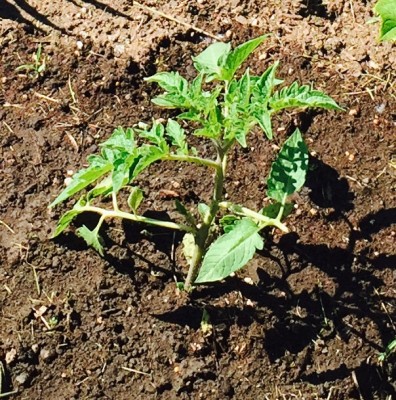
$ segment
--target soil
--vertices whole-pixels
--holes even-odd
[[[378,24],[366,24],[372,17],[373,1],[299,0],[256,2],[249,0],[146,1],[142,3],[189,24],[190,28],[129,1],[26,0],[3,0],[0,6],[0,183],[0,393],[13,392],[12,399],[379,399],[396,399],[396,373],[394,353],[381,363],[377,357],[396,336],[395,203],[396,51],[391,43],[377,43]],[[50,212],[47,207],[64,185],[65,178],[83,166],[87,157],[116,128],[171,115],[149,103],[157,89],[142,79],[158,71],[175,70],[190,78],[194,76],[191,58],[214,40],[195,27],[236,44],[265,33],[273,34],[249,60],[249,67],[258,75],[274,60],[281,60],[279,75],[288,83],[297,80],[324,90],[346,108],[345,112],[302,111],[283,114],[275,120],[276,139],[271,144],[257,131],[249,139],[250,151],[234,150],[225,189],[229,198],[258,210],[265,204],[266,177],[276,148],[299,125],[311,150],[311,169],[305,186],[295,199],[295,211],[286,222],[292,233],[267,235],[265,247],[242,272],[222,283],[200,287],[189,296],[178,291],[173,278],[186,274],[179,259],[179,238],[168,231],[144,231],[135,225],[110,223],[105,227],[106,255],[101,257],[70,230],[56,240],[49,239],[66,204]],[[210,195],[211,175],[194,167],[167,163],[153,166],[139,181],[146,194],[145,210],[174,218],[174,201],[163,194],[175,190],[182,201],[192,205]],[[40,42],[48,64],[41,77],[15,70],[18,66],[29,63]],[[212,329],[207,332],[200,328],[204,311],[208,312]]]

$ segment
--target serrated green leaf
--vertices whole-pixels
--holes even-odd
[[[246,137],[247,132],[243,129],[240,130],[236,132],[235,133],[235,138],[237,141],[243,148],[247,148],[247,144]]]
[[[380,15],[382,21],[380,31],[380,40],[385,40],[396,41],[396,0],[379,0],[376,4],[374,8],[375,12]]]
[[[244,266],[253,256],[257,249],[263,249],[263,240],[259,233],[259,228],[254,222],[248,219],[244,219],[237,223],[232,231],[221,236],[210,246],[204,258],[202,265],[195,283],[201,283],[218,281],[223,279]]]
[[[169,119],[166,128],[166,132],[167,136],[171,139],[172,146],[173,145],[177,147],[177,152],[183,154],[188,154],[188,146],[186,140],[186,136],[184,132],[184,130],[175,120]]]
[[[94,160],[92,165],[85,169],[81,170],[74,175],[71,182],[59,195],[48,207],[53,207],[69,198],[100,178],[112,170],[112,164],[105,160],[99,157],[94,158],[96,159],[91,158],[91,160]]]
[[[170,93],[186,93],[188,89],[188,81],[177,72],[160,72],[152,76],[144,79],[145,81],[150,82],[156,82],[159,86],[165,90]]]
[[[229,81],[231,80],[237,70],[248,57],[269,35],[264,35],[246,42],[238,46],[227,55],[222,74],[221,75],[221,79]]]
[[[285,108],[294,107],[314,107],[337,110],[343,110],[333,99],[322,92],[311,88],[310,86],[306,85],[299,86],[297,82],[294,82],[293,84],[278,91],[273,94],[269,101],[269,105],[275,112]]]
[[[254,107],[258,106],[259,107],[263,107],[267,108],[267,103],[272,93],[275,86],[281,82],[275,78],[276,70],[280,62],[275,62],[275,63],[266,69],[266,70],[259,78],[256,82],[252,90],[253,98],[252,102]]]
[[[217,42],[212,44],[201,53],[197,56],[193,58],[195,68],[201,73],[206,74],[206,82],[210,82],[214,79],[219,79],[221,78],[224,65],[225,65],[226,59],[231,50],[231,46],[230,43]]]
[[[150,130],[144,130],[139,132],[139,136],[148,140],[148,141],[162,149],[163,151],[167,151],[168,147],[164,136],[165,132],[165,128],[164,128],[163,124],[157,121],[154,121],[152,126]]]
[[[166,93],[168,94],[163,94],[156,97],[151,100],[152,103],[158,106],[168,108],[189,108],[190,106],[189,100],[183,95],[170,93]]]
[[[102,148],[104,148],[126,152],[131,152],[136,145],[134,137],[134,132],[132,128],[125,129],[121,127],[117,127],[113,132],[109,139],[99,145]]]
[[[301,132],[297,129],[295,131],[284,144],[272,166],[268,180],[268,188],[267,193],[269,197],[280,203],[284,204],[287,197],[297,191],[303,186],[308,168],[308,149],[302,138]]]
[[[112,190],[113,186],[112,181],[112,175],[109,174],[103,179],[91,190],[87,193],[87,200],[90,200],[99,196],[109,194]]]
[[[52,238],[54,238],[60,235],[70,224],[75,218],[78,215],[85,211],[81,208],[85,205],[85,200],[83,196],[75,205],[73,208],[62,215],[57,224],[55,231],[52,236]]]
[[[140,188],[135,186],[131,188],[131,192],[128,198],[127,203],[135,215],[139,207],[144,198],[143,192]]]
[[[177,72],[161,72],[153,76],[145,79],[146,81],[151,82],[157,82],[159,86],[166,90],[166,93],[162,94],[156,98],[152,99],[152,102],[157,105],[162,107],[173,108],[189,108],[190,105],[188,97],[189,87],[188,81],[184,78]]]
[[[103,240],[95,230],[92,231],[89,229],[84,225],[83,226],[77,229],[77,231],[78,235],[84,239],[88,246],[92,246],[102,257],[104,255],[103,242]]]
[[[111,177],[112,181],[112,191],[116,194],[124,186],[129,183],[130,179],[131,169],[133,170],[134,166],[139,162],[139,154],[136,148],[133,154],[125,154],[125,156],[116,160],[113,164],[113,169]]]
[[[194,131],[194,136],[199,136],[206,137],[214,139],[219,137],[221,133],[222,129],[222,119],[220,107],[215,107],[210,110],[207,121],[203,121],[203,127]]]
[[[168,152],[164,152],[163,150],[156,146],[150,145],[144,145],[139,148],[139,157],[136,165],[132,171],[131,176],[131,180],[135,178],[144,170],[150,166],[150,165],[164,157]]]
[[[273,133],[272,128],[271,115],[269,111],[265,108],[261,108],[263,109],[259,109],[255,110],[252,114],[256,121],[264,132],[270,141],[273,137]]]

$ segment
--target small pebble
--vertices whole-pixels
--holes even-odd
[[[375,111],[379,114],[382,114],[384,112],[386,105],[385,107],[385,103],[383,103],[375,107]]]
[[[77,41],[76,44],[77,47],[80,51],[83,47],[83,42],[81,41]]]
[[[15,377],[15,379],[20,385],[24,385],[27,381],[29,378],[29,376],[27,372],[23,372]]]

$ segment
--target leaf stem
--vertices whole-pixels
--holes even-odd
[[[171,154],[166,154],[162,159],[162,160],[175,161],[181,161],[193,163],[209,167],[216,169],[219,167],[219,164],[215,161],[198,157],[186,155],[170,153]]]
[[[269,226],[274,226],[287,234],[290,230],[277,218],[269,218],[246,207],[240,206],[227,201],[219,203],[219,207],[228,209],[238,215],[249,217],[259,222],[262,228]]]
[[[130,220],[135,222],[144,223],[171,229],[194,233],[195,228],[186,225],[168,221],[164,221],[133,214],[129,213],[119,210],[107,210],[99,207],[88,205],[84,205],[86,206],[81,207],[81,211],[92,212],[97,213],[101,215],[101,219],[112,218],[118,218]]]

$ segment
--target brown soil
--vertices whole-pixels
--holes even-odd
[[[396,335],[395,176],[395,46],[376,42],[378,25],[365,23],[372,17],[373,2],[340,0],[316,1],[250,1],[144,1],[148,5],[237,44],[268,31],[274,34],[250,60],[251,69],[260,74],[273,60],[281,60],[280,75],[289,83],[296,80],[323,89],[348,110],[344,113],[322,112],[285,113],[274,122],[279,133],[274,143],[279,145],[297,124],[302,130],[311,149],[311,168],[306,185],[296,199],[296,213],[287,221],[292,234],[269,236],[264,250],[254,258],[246,270],[226,282],[197,289],[189,299],[175,289],[174,276],[186,272],[174,267],[173,248],[178,239],[166,231],[142,235],[136,226],[111,224],[105,228],[107,253],[103,259],[70,230],[57,241],[48,239],[64,206],[50,213],[46,207],[62,188],[69,170],[76,171],[84,165],[85,159],[116,126],[126,126],[169,114],[149,104],[155,90],[142,79],[160,70],[177,70],[189,78],[195,74],[190,60],[213,39],[123,0],[62,0],[2,0],[0,7],[0,122],[0,319],[1,392],[16,391],[14,399],[387,399],[396,398],[396,374],[394,354],[381,364],[377,356]],[[251,152],[234,151],[226,184],[228,196],[257,210],[264,204],[265,180],[274,151],[261,135],[253,134],[250,140]],[[147,196],[146,209],[173,215],[173,201],[161,195],[161,189],[177,189],[182,200],[192,204],[207,197],[212,177],[184,165],[164,164],[154,166],[141,182]],[[45,73],[38,79],[15,71],[19,65],[28,63],[40,42],[48,59]],[[199,328],[204,309],[209,314],[213,332],[207,335]],[[69,86],[76,92],[73,100]]]

